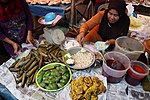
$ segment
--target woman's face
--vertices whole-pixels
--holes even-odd
[[[119,15],[117,11],[118,10],[112,9],[111,8],[108,12],[107,16],[108,18],[109,23],[114,24],[112,23],[116,23],[119,19]]]

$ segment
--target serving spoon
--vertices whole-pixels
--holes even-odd
[[[149,55],[146,51],[145,54],[145,55],[147,62],[148,67],[150,65],[149,60]]]

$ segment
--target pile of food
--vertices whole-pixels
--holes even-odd
[[[49,64],[50,63],[57,62],[64,63],[63,60],[64,58],[62,54],[63,51],[60,49],[58,45],[54,45],[50,44],[47,42],[43,43],[45,44],[40,44],[37,50],[35,50],[33,49],[27,56],[20,59],[19,59],[9,67],[9,70],[12,72],[16,72],[16,74],[14,73],[16,77],[14,78],[16,78],[16,82],[17,84],[21,83],[21,87],[24,87],[26,83],[26,86],[28,86],[34,83],[35,83],[35,78],[36,74],[40,68],[41,68],[45,65]]]
[[[63,88],[71,79],[70,74],[71,76],[71,72],[68,67],[62,64],[56,63],[52,63],[48,65],[47,65],[41,69],[40,69],[38,73],[37,72],[36,82],[41,89],[47,91],[56,91]]]
[[[82,68],[87,66],[91,64],[93,60],[93,56],[92,53],[83,48],[82,49],[78,51],[78,52],[73,55],[72,54],[72,58],[73,58],[75,62],[74,61],[74,65],[75,63],[74,68]]]
[[[25,1],[31,4],[44,4],[53,5],[62,4],[66,4],[71,3],[71,0],[27,0]]]
[[[71,84],[71,91],[70,95],[72,99],[73,100],[98,100],[98,95],[105,92],[106,90],[106,88],[101,80],[97,77],[93,77],[87,76],[89,77],[81,77],[78,79],[72,81]]]

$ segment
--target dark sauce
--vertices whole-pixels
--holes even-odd
[[[116,60],[113,60],[110,59],[106,60],[107,67],[108,66],[113,69],[118,70],[125,70],[125,68],[123,64]],[[124,78],[122,77],[118,77],[120,78],[116,77],[118,78],[114,77],[113,77],[109,75],[105,72],[104,71],[103,69],[102,74],[107,77],[107,81],[110,83],[118,83]]]
[[[113,60],[109,59],[107,61],[106,59],[107,66],[108,66],[113,69],[118,70],[125,70],[125,68],[123,64],[117,60]]]

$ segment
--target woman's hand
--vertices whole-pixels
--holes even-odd
[[[27,42],[33,45],[33,44],[35,41],[32,35],[32,32],[30,31],[28,31],[27,38],[26,37],[26,42]]]
[[[108,40],[105,42],[112,45],[115,44],[115,39],[109,39],[111,40]]]
[[[19,47],[21,46],[17,44],[17,43],[6,37],[6,38],[3,39],[5,40],[2,40],[10,44],[10,46],[11,44],[14,50],[14,54],[17,54],[21,47]]]
[[[76,38],[79,43],[81,44],[83,42],[85,35],[85,33],[81,32],[83,33],[78,34]]]
[[[18,52],[20,49],[21,48],[19,44],[18,46],[18,44],[14,42],[15,43],[10,44],[12,45],[14,50],[14,54],[18,54]]]

